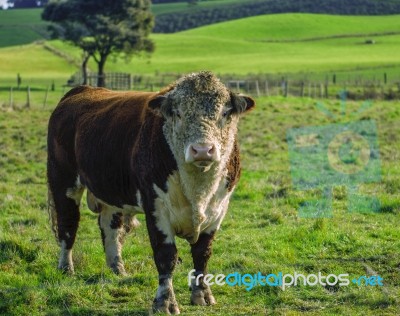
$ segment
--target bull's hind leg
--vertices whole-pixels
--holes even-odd
[[[126,233],[125,222],[124,214],[120,211],[107,207],[108,206],[103,206],[100,214],[98,219],[104,248],[106,256],[106,261],[108,266],[112,269],[114,273],[122,275],[126,275],[124,264],[122,258],[122,248],[124,237]]]
[[[80,217],[79,210],[80,201],[84,188],[76,178],[77,177],[70,177],[67,175],[58,173],[55,169],[49,169],[49,210],[52,223],[52,227],[61,248],[60,253],[58,267],[61,270],[69,273],[73,273],[74,269],[72,258],[72,248],[75,241],[77,231]]]

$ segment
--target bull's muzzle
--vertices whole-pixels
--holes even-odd
[[[189,145],[186,151],[185,159],[187,163],[192,163],[198,167],[207,167],[209,166],[218,159],[218,154],[217,149],[215,145],[210,143],[195,143]]]

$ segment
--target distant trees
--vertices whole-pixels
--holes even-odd
[[[7,7],[12,8],[18,9],[19,8],[34,8],[44,6],[46,3],[47,5],[48,0],[40,0],[42,1],[36,0],[8,0],[7,3]]]
[[[187,2],[187,0],[153,0],[152,3],[155,4],[170,3],[183,2]]]
[[[49,27],[53,38],[59,38],[69,42],[82,49],[83,53],[82,69],[84,74],[84,81],[86,81],[85,73],[87,63],[91,57],[97,62],[98,74],[98,86],[105,86],[105,79],[104,68],[107,60],[110,55],[116,53],[123,53],[125,58],[129,59],[135,54],[142,52],[151,53],[154,49],[154,44],[148,37],[154,25],[154,18],[150,10],[150,0],[117,0],[113,1],[105,0],[59,0],[50,2],[46,5],[41,18],[54,23]]]
[[[321,0],[317,1],[313,0],[282,0],[278,1],[274,0],[249,0],[238,3],[234,3],[212,7],[201,7],[201,1],[197,10],[188,10],[181,12],[176,12],[159,15],[156,18],[156,24],[153,32],[164,33],[171,33],[204,25],[230,20],[259,15],[289,12],[316,13],[351,15],[377,15],[400,14],[400,0],[388,0],[384,1],[378,0]],[[169,0],[158,0],[164,2]]]
[[[11,7],[16,8],[33,8],[38,7],[38,4],[36,0],[8,0],[7,2]]]

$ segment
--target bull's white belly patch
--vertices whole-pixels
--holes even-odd
[[[155,185],[153,185],[158,197],[155,200],[155,210],[156,224],[159,230],[163,232],[167,237],[164,243],[174,243],[174,237],[176,236],[184,238],[191,242],[197,241],[198,236],[194,236],[195,232],[211,232],[218,229],[226,212],[229,201],[230,194],[226,188],[225,179],[222,178],[217,190],[210,200],[204,211],[205,218],[197,228],[194,223],[193,208],[193,204],[201,204],[202,201],[195,201],[192,203],[185,195],[183,191],[183,184],[179,173],[176,171],[168,177],[167,184],[167,193]]]
[[[96,213],[99,213],[106,210],[112,210],[119,211],[124,214],[134,215],[139,214],[144,214],[144,210],[143,210],[141,201],[142,200],[138,201],[138,205],[129,205],[125,204],[121,207],[123,208],[107,204],[107,203],[93,195],[93,193],[88,190],[87,191],[87,203],[90,210]],[[140,194],[138,190],[137,192],[137,197],[139,196],[140,198]]]

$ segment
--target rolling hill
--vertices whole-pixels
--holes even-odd
[[[48,37],[47,28],[48,23],[41,20],[40,16],[42,9],[19,9],[17,10],[0,10],[0,47],[12,46],[30,43],[34,41],[44,39]]]
[[[27,44],[37,40],[49,39],[49,35],[47,31],[48,22],[42,21],[41,16],[42,8],[35,9],[0,10],[0,48],[3,47]],[[191,12],[202,9],[209,9],[242,2],[239,0],[214,0],[212,1],[203,1],[194,7],[189,7],[186,2],[159,4],[152,5],[152,11],[155,16],[163,14],[168,14],[182,12]]]
[[[129,72],[137,74],[174,73],[182,73],[204,69],[209,69],[218,73],[234,73],[243,75],[250,73],[323,73],[336,71],[347,72],[367,72],[372,73],[386,71],[399,74],[400,60],[397,53],[400,49],[400,16],[338,16],[307,14],[280,14],[254,17],[216,24],[173,34],[152,34],[157,51],[150,57],[134,58],[130,64],[116,57],[110,59],[107,65],[107,71]],[[22,50],[20,47],[0,49],[0,60],[8,60],[7,65],[2,66],[1,77],[15,77],[16,70],[21,64],[21,51],[25,50],[27,59],[29,55],[29,48],[25,46]],[[51,41],[50,45],[79,62],[80,54],[78,50],[59,41]],[[43,73],[43,64],[32,63],[27,67],[23,67],[20,71],[32,77]],[[64,76],[70,75],[75,66],[66,67],[64,58],[53,56],[61,62],[59,67],[55,61],[51,65]],[[42,49],[45,54],[50,53],[38,44],[36,48],[36,54]],[[366,39],[374,39],[375,45],[365,45]],[[90,68],[95,69],[95,65],[91,64]]]

